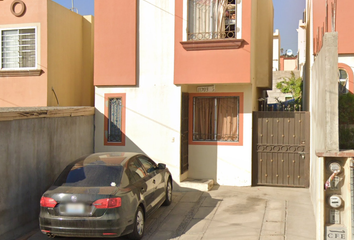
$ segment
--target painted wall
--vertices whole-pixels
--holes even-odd
[[[95,1],[95,48],[94,52],[96,57],[94,75],[94,86],[103,86],[126,85],[133,86],[137,84],[137,76],[138,72],[137,59],[137,44],[139,37],[137,34],[137,13],[139,6],[139,0],[106,0],[102,1]],[[157,37],[152,35],[148,38],[153,39]],[[120,76],[119,81],[117,81],[116,75]]]
[[[144,152],[157,162],[162,162],[166,163],[172,173],[174,180],[179,181],[180,169],[180,135],[181,89],[173,84],[174,48],[174,1],[149,1],[141,0],[138,2],[139,10],[139,20],[138,24],[139,28],[138,55],[138,83],[137,87],[111,87],[95,86],[95,105],[96,109],[95,124],[95,151],[123,151]],[[108,93],[126,93],[125,146],[104,146],[104,94]],[[98,69],[95,75],[95,83],[103,81],[106,76],[102,69],[99,69],[101,65],[97,64],[94,69]],[[106,22],[113,21],[117,15],[109,15],[100,13],[95,16],[96,22],[104,21],[98,18],[104,17]],[[113,77],[115,82],[125,81],[123,76],[117,71]],[[101,60],[101,55],[95,55],[95,63],[107,61],[105,57]],[[95,51],[100,51],[101,44],[95,46]],[[95,26],[100,29],[100,24]],[[102,30],[97,29],[98,33]]]
[[[251,81],[250,75],[251,69],[251,57],[250,53],[251,49],[251,1],[242,1],[238,6],[242,7],[242,26],[240,30],[242,34],[242,38],[246,42],[238,49],[211,50],[193,51],[188,51],[184,49],[180,42],[187,40],[186,33],[187,6],[187,1],[183,0],[176,0],[175,16],[175,58],[174,81],[175,84],[199,84],[232,83],[250,83]],[[184,16],[183,18],[179,16]]]
[[[272,0],[252,0],[252,8],[251,41],[251,82],[258,87],[271,89],[272,85],[272,68],[273,46],[273,19],[274,13],[273,4]]]
[[[354,53],[354,47],[352,43],[354,35],[353,31],[350,30],[354,24],[354,20],[352,17],[352,9],[354,9],[354,1],[350,0],[343,0],[337,1],[336,22],[336,32],[338,32],[338,54],[345,54]],[[318,51],[317,43],[319,43],[319,49],[322,44],[322,28],[324,28],[324,32],[332,32],[332,16],[331,12],[332,8],[331,6],[334,2],[334,0],[328,0],[328,11],[326,15],[326,1],[327,0],[313,0],[313,32],[315,43],[315,53],[319,52]],[[327,25],[326,22],[326,17],[327,15]]]
[[[217,85],[215,93],[232,92],[239,92],[243,93],[243,129],[242,146],[210,145],[189,145],[189,164],[188,177],[198,179],[213,179],[217,184],[235,186],[251,186],[252,160],[252,101],[247,101],[247,99],[252,99],[252,85],[246,85],[239,86],[232,85]],[[189,86],[188,89],[183,89],[191,93],[196,93],[196,86]],[[189,131],[193,131],[190,128]]]
[[[0,7],[1,11],[0,18],[0,28],[16,28],[28,26],[29,27],[37,27],[38,32],[37,37],[38,56],[37,65],[37,69],[42,69],[43,73],[39,76],[7,77],[0,77],[0,107],[38,106],[46,106],[47,102],[47,72],[48,68],[47,61],[47,1],[37,0],[25,1],[26,7],[26,11],[24,15],[20,17],[16,17],[11,13],[10,8],[13,1],[9,0],[0,1]],[[5,70],[0,69],[0,72]]]
[[[310,84],[310,105],[311,121],[310,166],[311,171],[310,176],[310,187],[311,197],[314,207],[316,222],[316,233],[319,240],[323,239],[324,235],[324,214],[323,210],[325,202],[323,191],[324,167],[323,158],[317,158],[316,152],[339,151],[338,124],[338,84],[337,80],[338,72],[338,56],[337,33],[326,33],[323,46],[317,57],[312,68],[312,74]]]
[[[39,203],[41,197],[44,192],[54,181],[67,164],[82,156],[93,152],[93,122],[94,118],[92,114],[84,116],[70,117],[70,111],[67,109],[63,111],[57,110],[54,112],[62,117],[46,117],[36,118],[12,120],[7,119],[3,121],[3,116],[12,113],[7,109],[0,112],[0,161],[0,188],[3,194],[0,195],[0,239],[5,240],[16,239],[38,227]],[[34,116],[40,112],[51,110],[49,108],[32,110],[31,108],[22,109],[26,114],[30,113]],[[77,109],[72,109],[72,114],[77,114]],[[64,112],[69,113],[65,116]]]
[[[47,102],[48,106],[80,106],[84,105],[89,106],[93,106],[93,41],[92,37],[93,31],[93,16],[84,17],[71,11],[52,1],[48,0],[48,69]],[[54,90],[58,99],[57,103]]]
[[[294,58],[284,58],[284,71],[289,71],[296,70],[298,69],[297,64],[297,59],[296,57]]]

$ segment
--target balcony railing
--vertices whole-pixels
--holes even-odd
[[[236,33],[237,29],[236,25],[236,7],[235,0],[189,0],[188,30],[188,35],[187,40],[197,41],[200,40],[211,40],[231,38],[237,38]]]

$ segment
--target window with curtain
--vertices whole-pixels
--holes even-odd
[[[36,67],[36,28],[28,28],[26,29],[20,29],[0,30],[1,34],[1,69],[11,69],[32,68]]]
[[[235,0],[188,0],[188,40],[201,40],[216,39],[235,38],[236,36],[235,32],[236,20],[236,7]]]
[[[211,141],[234,142],[239,142],[239,97],[193,97],[193,141]]]

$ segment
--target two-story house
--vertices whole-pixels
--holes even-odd
[[[104,0],[95,2],[95,57],[94,74],[96,115],[95,142],[95,151],[127,151],[144,152],[157,161],[167,163],[177,183],[187,179],[210,179],[219,184],[245,186],[252,184],[252,111],[258,111],[258,101],[263,95],[263,90],[271,88],[272,71],[273,7],[272,0],[190,0],[160,1],[156,0],[130,1]]]
[[[67,9],[51,0],[1,0],[0,5],[0,34],[1,38],[0,45],[0,107],[23,107],[46,106],[93,106],[93,16],[84,17]]]

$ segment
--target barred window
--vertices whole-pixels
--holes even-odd
[[[193,97],[193,141],[210,141],[233,142],[239,142],[239,97]]]
[[[29,28],[27,29],[18,29],[4,30],[0,30],[1,34],[1,68],[4,69],[34,68],[36,67],[36,28]]]
[[[107,138],[108,142],[121,142],[122,140],[122,133],[121,129],[122,125],[122,99],[120,98],[110,98],[109,101],[109,108],[108,129],[108,134]]]
[[[202,40],[215,39],[236,38],[235,30],[236,22],[236,5],[235,0],[189,0],[188,5],[188,40]]]

